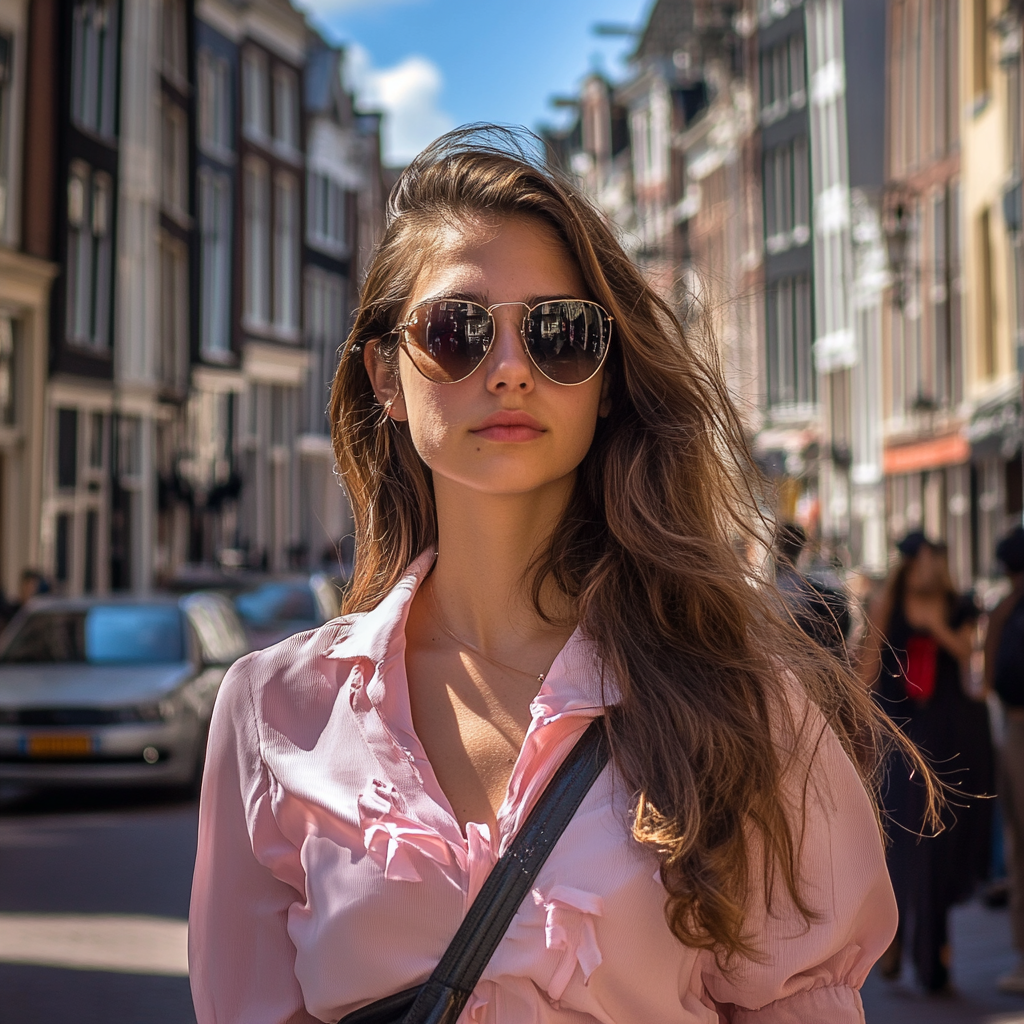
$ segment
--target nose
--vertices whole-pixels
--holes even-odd
[[[486,386],[493,394],[508,391],[530,392],[534,386],[534,368],[527,352],[522,330],[525,305],[511,303],[493,311],[495,336],[486,361]]]

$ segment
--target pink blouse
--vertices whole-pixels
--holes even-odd
[[[490,869],[579,735],[602,706],[593,646],[577,631],[557,657],[531,707],[532,721],[497,818],[498,834],[471,822],[464,837],[413,729],[404,664],[405,622],[411,598],[432,563],[424,555],[373,612],[343,618],[240,660],[224,680],[214,713],[200,811],[199,843],[190,914],[189,961],[198,1024],[270,1024],[336,1020],[363,1005],[426,980]],[[607,768],[562,836],[486,970],[459,1024],[851,1024],[865,1020],[858,989],[895,932],[896,910],[874,817],[858,776],[834,734],[821,723],[825,735],[814,756],[800,855],[803,893],[818,915],[809,925],[781,895],[769,915],[758,899],[749,918],[764,954],[723,974],[710,954],[683,946],[666,925],[657,861],[629,837],[629,798]]]

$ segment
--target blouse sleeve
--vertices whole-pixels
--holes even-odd
[[[798,853],[799,889],[805,903],[814,913],[809,924],[794,905],[782,880],[777,875],[771,910],[765,907],[763,882],[759,871],[752,879],[751,935],[761,956],[720,969],[711,954],[704,954],[703,984],[729,1024],[864,1024],[864,1014],[859,991],[872,965],[886,949],[896,932],[897,912],[875,815],[858,773],[819,710],[808,710],[794,757],[785,777]]]
[[[295,949],[287,930],[289,906],[304,902],[297,852],[279,831],[271,811],[269,778],[261,756],[251,689],[258,653],[236,663],[224,678],[212,718],[200,805],[198,846],[189,917],[189,967],[197,1024],[310,1024],[316,1020],[306,1012],[294,971]]]

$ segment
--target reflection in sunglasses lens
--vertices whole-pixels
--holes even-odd
[[[442,300],[421,306],[413,311],[405,331],[408,355],[427,378],[439,383],[450,383],[465,379],[487,355],[494,333],[494,321],[487,309],[475,303],[456,300]],[[560,300],[541,304],[530,312],[524,326],[527,346],[535,365],[551,380],[565,384],[582,383],[594,374],[603,360],[610,337],[610,321],[596,304],[581,300]]]
[[[566,384],[581,383],[593,375],[603,359],[608,339],[610,325],[600,308],[590,302],[566,300],[542,304],[531,312],[527,332],[531,355],[543,373],[553,380]]]

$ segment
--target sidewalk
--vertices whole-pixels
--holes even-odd
[[[905,966],[902,980],[888,984],[873,972],[862,990],[867,1024],[1024,1024],[1024,996],[1001,995],[994,986],[997,977],[1011,969],[1017,960],[1011,944],[1008,912],[1004,910],[989,910],[976,901],[954,910],[952,917],[953,966],[952,979],[957,995],[950,997],[928,997],[914,986],[911,968]]]

